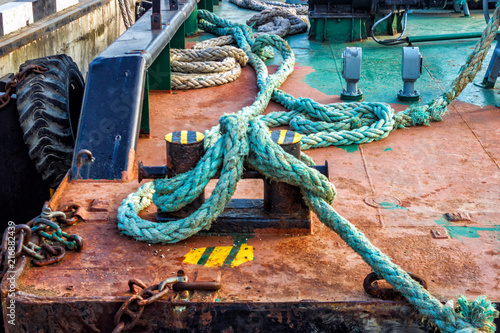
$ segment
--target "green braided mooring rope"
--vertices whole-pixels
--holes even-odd
[[[287,43],[281,37],[265,35],[255,39],[249,27],[227,21],[203,10],[198,11],[201,29],[219,35],[233,35],[239,45],[249,57],[249,62],[256,71],[259,92],[254,103],[233,114],[227,114],[221,117],[218,125],[206,133],[206,153],[194,169],[170,179],[157,180],[145,184],[125,199],[118,211],[118,227],[123,234],[131,236],[138,240],[154,243],[174,243],[191,236],[203,229],[208,229],[229,201],[243,172],[244,162],[270,179],[284,182],[300,187],[304,198],[310,208],[322,222],[333,230],[371,266],[374,272],[381,276],[443,332],[493,332],[495,328],[493,321],[499,312],[484,296],[470,302],[462,296],[457,301],[457,311],[450,305],[442,304],[378,249],[358,230],[331,207],[336,194],[334,186],[323,175],[307,166],[311,161],[303,162],[286,153],[270,139],[269,126],[289,125],[294,129],[311,133],[303,136],[302,149],[338,144],[366,143],[384,138],[394,129],[415,125],[427,125],[432,121],[440,121],[447,106],[475,76],[498,29],[499,13],[498,8],[484,31],[483,36],[452,86],[447,92],[430,103],[422,106],[414,106],[396,115],[389,105],[382,103],[343,103],[323,105],[309,99],[295,98],[278,89],[292,71],[295,61],[293,53]],[[220,178],[212,194],[196,212],[184,219],[167,223],[150,222],[140,218],[137,214],[153,202],[163,212],[177,210],[198,197],[210,179],[220,169]],[[284,60],[276,73],[269,75],[262,58],[270,57],[271,46],[280,52]],[[279,112],[261,116],[271,98],[288,108],[291,112]]]

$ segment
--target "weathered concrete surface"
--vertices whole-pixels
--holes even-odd
[[[10,2],[6,0],[0,0],[0,36],[4,36],[21,28],[32,24],[49,16],[72,6],[80,4],[78,0],[41,0],[19,1],[14,1]],[[87,0],[82,0],[83,4],[89,1]]]
[[[33,7],[31,2],[10,2],[0,6],[0,36],[7,34],[29,24],[33,23],[34,20],[33,15]]]
[[[0,76],[13,72],[17,72],[21,64],[30,59],[64,53],[71,56],[85,76],[87,72],[89,63],[110,44],[126,30],[120,12],[118,2],[113,0],[93,0],[76,7],[70,8],[11,34],[0,40]]]

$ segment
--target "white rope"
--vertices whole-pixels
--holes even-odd
[[[132,26],[133,22],[132,15],[130,8],[126,3],[126,0],[118,0],[118,5],[119,3],[120,10],[126,29],[128,29]]]
[[[288,4],[276,1],[246,0],[228,0],[232,3],[240,7],[254,10],[260,12],[247,20],[246,24],[256,30],[256,36],[267,34],[275,34],[283,37],[290,35],[302,33],[307,31],[309,22],[307,17],[308,11],[308,6]]]
[[[171,49],[170,59],[172,72],[171,79],[172,89],[176,90],[195,89],[211,87],[229,83],[235,81],[241,75],[241,66],[245,66],[248,61],[248,57],[244,51],[234,46],[223,45],[234,42],[234,39],[225,36],[198,43],[191,49]]]

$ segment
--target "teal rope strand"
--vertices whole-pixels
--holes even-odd
[[[304,154],[299,160],[286,153],[270,139],[269,127],[288,125],[305,134],[302,140],[302,149],[340,144],[366,143],[384,138],[393,130],[406,126],[427,124],[431,121],[439,121],[449,104],[463,89],[476,73],[485,54],[483,49],[491,44],[491,34],[496,34],[498,27],[498,9],[495,13],[475,51],[461,71],[452,88],[443,95],[425,106],[413,107],[396,115],[389,105],[382,103],[341,103],[324,105],[307,98],[296,98],[278,89],[292,71],[295,61],[293,53],[287,43],[279,37],[265,35],[255,39],[250,28],[224,20],[204,10],[199,10],[200,28],[218,35],[233,35],[240,47],[248,54],[250,64],[256,69],[259,92],[254,103],[235,114],[225,115],[219,120],[219,125],[206,132],[206,154],[193,170],[170,179],[161,179],[145,184],[125,199],[118,211],[118,227],[123,234],[131,236],[138,240],[156,243],[173,243],[191,236],[203,229],[208,229],[229,201],[242,174],[244,162],[270,179],[299,186],[307,204],[323,223],[336,232],[372,267],[373,271],[385,279],[425,316],[444,332],[473,332],[494,330],[493,319],[498,316],[498,312],[491,303],[483,297],[470,302],[463,297],[458,299],[458,312],[448,305],[443,305],[377,248],[373,246],[365,236],[331,207],[336,194],[335,189],[325,176],[307,166],[314,162]],[[189,217],[168,223],[155,223],[138,218],[138,213],[153,202],[163,212],[176,211],[199,196],[209,180],[219,169],[221,175],[213,193],[201,207]],[[263,60],[272,54],[271,46],[280,52],[284,60],[276,73],[269,75]],[[291,112],[280,112],[262,115],[271,98],[288,108]]]
[[[207,151],[205,155],[195,168],[187,173],[175,177],[171,179],[159,179],[141,186],[136,193],[132,193],[123,201],[122,205],[118,210],[118,226],[122,233],[133,237],[138,240],[154,243],[173,243],[191,236],[203,229],[209,229],[211,224],[223,210],[225,206],[229,201],[243,172],[243,162],[248,154],[247,126],[250,119],[263,112],[271,98],[272,91],[281,85],[293,69],[295,58],[289,47],[279,36],[262,36],[255,40],[254,45],[263,48],[272,45],[281,52],[284,61],[279,70],[273,75],[267,75],[267,69],[262,60],[254,55],[248,61],[257,68],[266,68],[265,72],[260,75],[261,80],[269,88],[259,92],[254,103],[240,111],[237,115],[226,115],[220,118],[220,124],[209,133],[209,141],[214,143]],[[221,168],[221,176],[210,198],[195,212],[187,218],[167,223],[157,223],[141,219],[137,214],[153,201],[160,211],[166,212],[178,210],[182,206],[192,201],[199,196],[211,177]],[[239,37],[244,39],[243,29],[236,27],[235,31],[240,31]],[[248,52],[252,52],[250,46]]]

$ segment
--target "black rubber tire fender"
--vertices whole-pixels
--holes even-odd
[[[83,77],[76,63],[68,55],[62,54],[27,61],[19,67],[21,72],[26,66],[34,64],[49,68],[44,74],[30,73],[17,87],[17,107],[19,115],[19,120],[23,133],[23,139],[28,148],[30,157],[35,163],[35,167],[52,189],[56,188],[62,180],[71,165],[84,91],[84,82]]]

